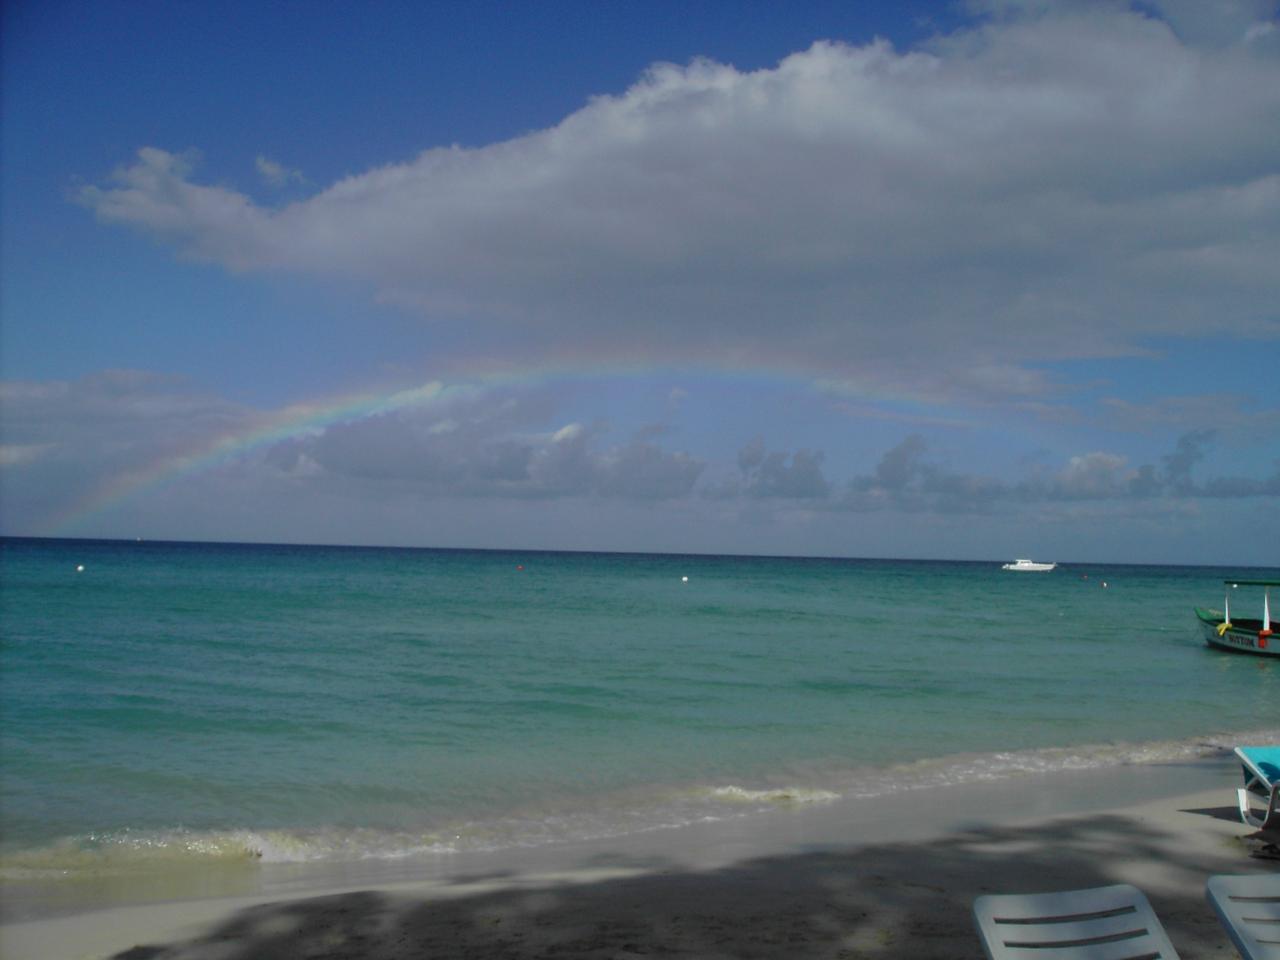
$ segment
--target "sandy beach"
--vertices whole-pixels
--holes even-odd
[[[440,865],[402,865],[398,874],[370,874],[368,883],[336,883],[337,875],[312,874],[301,891],[297,874],[251,896],[133,905],[0,926],[0,947],[7,960],[247,960],[253,958],[557,957],[561,958],[690,957],[871,957],[978,958],[983,955],[969,915],[973,898],[987,892],[1040,892],[1130,882],[1144,889],[1184,960],[1236,956],[1203,895],[1210,874],[1275,872],[1280,862],[1256,857],[1233,806],[1236,766],[1222,756],[1201,762],[1039,775],[752,817],[730,822],[555,848],[490,854]]]

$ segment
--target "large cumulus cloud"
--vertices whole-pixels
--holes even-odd
[[[442,147],[344,179],[299,202],[272,208],[231,187],[200,183],[193,157],[147,146],[109,181],[79,194],[102,220],[149,230],[183,252],[234,269],[348,277],[438,323],[518,331],[522,359],[544,355],[791,366],[874,388],[925,385],[939,397],[997,399],[1048,391],[1036,361],[1129,354],[1153,338],[1214,334],[1271,339],[1280,334],[1280,137],[1280,44],[1271,10],[1234,3],[1235,17],[1204,18],[1192,6],[1169,2],[1160,17],[1117,3],[988,3],[977,25],[914,50],[820,42],[768,69],[748,73],[712,61],[655,66],[624,94],[597,97],[554,127],[481,148]]]

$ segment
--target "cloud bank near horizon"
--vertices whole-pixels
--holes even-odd
[[[1092,451],[1029,466],[1021,478],[999,478],[956,469],[919,434],[911,433],[883,452],[871,473],[831,477],[824,449],[771,450],[759,436],[743,444],[732,467],[674,446],[668,424],[657,422],[622,437],[608,422],[566,422],[547,389],[442,388],[430,401],[306,429],[228,460],[199,481],[199,498],[254,513],[256,497],[345,505],[356,516],[361,504],[392,500],[405,503],[607,501],[641,506],[680,502],[733,510],[756,510],[754,506],[832,514],[899,513],[949,515],[1013,513],[1086,503],[1126,510],[1136,505],[1177,510],[1177,503],[1280,497],[1280,463],[1267,478],[1234,476],[1210,457],[1216,437],[1211,430],[1184,433],[1172,450],[1152,463],[1135,463],[1117,451]],[[30,518],[31,526],[6,533],[51,533],[36,521],[92,494],[94,485],[134,475],[151,487],[156,465],[190,452],[194,438],[252,433],[272,415],[198,393],[175,379],[129,371],[113,371],[76,381],[0,384],[8,516]]]
[[[78,196],[103,221],[145,230],[188,256],[233,270],[346,278],[444,328],[504,332],[514,360],[767,366],[808,372],[864,393],[900,389],[946,401],[995,402],[1051,396],[1058,387],[1036,365],[1059,360],[1135,355],[1162,338],[1209,336],[1269,340],[1280,337],[1280,139],[1280,35],[1256,10],[1211,22],[1178,4],[1164,3],[1165,20],[1110,4],[992,4],[978,25],[904,53],[879,40],[861,47],[821,41],[767,69],[747,73],[714,61],[655,65],[624,94],[598,96],[555,126],[484,147],[439,147],[341,180],[303,200],[274,207],[230,186],[199,183],[196,157],[147,146],[106,184],[85,186]],[[484,336],[484,351],[504,339]]]

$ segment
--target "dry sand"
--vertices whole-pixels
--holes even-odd
[[[192,901],[120,908],[0,926],[0,954],[8,960],[239,960],[285,958],[558,958],[564,960],[649,957],[982,958],[970,913],[973,898],[985,892],[1041,892],[1131,882],[1145,891],[1184,960],[1237,956],[1203,896],[1210,874],[1274,872],[1280,862],[1254,857],[1233,805],[1236,768],[1223,758],[1181,767],[1134,767],[1100,773],[1033,776],[1002,783],[959,787],[818,811],[782,811],[711,829],[676,830],[529,854],[476,858],[420,881],[366,884],[321,894]]]

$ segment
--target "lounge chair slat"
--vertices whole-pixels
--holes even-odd
[[[1265,924],[1280,924],[1280,901],[1267,904],[1257,903],[1241,904],[1237,902],[1235,906],[1235,911],[1245,922]]]
[[[1280,874],[1241,875],[1219,875],[1210,877],[1206,886],[1206,895],[1241,956],[1248,960],[1280,960]]]
[[[1004,941],[1012,943],[1063,943],[1114,938],[1140,936],[1146,933],[1147,927],[1141,918],[1130,912],[1125,914],[1093,920],[1041,923],[1018,923],[1014,924],[997,922],[996,927]]]
[[[1094,946],[1055,948],[1032,948],[1006,947],[997,953],[987,953],[994,960],[1178,960],[1177,955],[1160,952],[1152,949],[1150,944],[1135,944],[1131,941]]]
[[[984,896],[974,902],[974,916],[984,948],[990,960],[1140,960],[1178,960],[1177,954],[1142,892],[1129,884],[1049,894]]]

